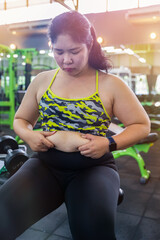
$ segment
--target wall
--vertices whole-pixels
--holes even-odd
[[[130,23],[126,20],[125,15],[127,13],[127,9],[123,11],[119,11],[109,12],[97,14],[89,14],[88,17],[89,19],[94,25],[98,36],[104,36],[104,41],[105,39],[104,45],[108,45],[131,44],[141,44],[152,43],[156,43],[160,42],[160,34],[159,34],[157,39],[154,41],[149,38],[149,36],[151,32],[155,32],[159,33],[160,31],[160,22],[157,23],[133,24]],[[160,11],[160,4],[158,8]]]
[[[159,47],[160,41],[160,22],[156,23],[140,24],[132,24],[127,21],[125,17],[127,10],[119,11],[101,13],[97,14],[88,14],[87,16],[88,18],[94,26],[96,30],[97,36],[103,36],[104,40],[103,46],[120,46],[120,44],[131,46],[132,44],[132,50],[137,44],[141,49],[146,44],[150,44],[154,45],[156,43]],[[9,46],[11,43],[15,43],[18,48],[36,48],[37,50],[42,49],[48,49],[47,28],[44,33],[38,31],[22,34],[12,35],[10,31],[8,30],[8,26],[0,26],[0,44],[4,44]],[[114,56],[113,59],[114,64],[116,67],[120,65],[128,65],[134,69],[138,66],[140,70],[146,68],[145,71],[149,71],[147,65],[142,64],[134,59],[128,61],[129,56]],[[160,61],[157,59],[160,59],[160,47],[154,51],[150,52],[148,50],[144,53],[142,57],[146,57],[149,64],[154,66],[157,75],[160,71]],[[154,31],[157,32],[158,36],[156,40],[152,40],[149,38],[149,34]],[[157,9],[160,10],[160,5],[157,5]]]
[[[160,42],[160,36],[154,41],[149,40],[149,34],[154,31],[159,32],[160,27],[160,23],[136,24],[132,24],[128,22],[125,18],[125,14],[127,13],[127,9],[122,11],[117,11],[101,13],[91,14],[87,14],[88,18],[95,27],[98,36],[104,36],[104,45],[109,45],[132,44],[142,44],[147,43]],[[42,48],[47,47],[47,40],[45,34],[39,34],[38,31],[34,34],[30,34],[22,35],[22,34],[15,36],[11,34],[8,30],[8,26],[7,25],[3,26],[0,26],[0,44],[4,44],[8,45],[13,42],[17,44],[19,48],[32,47],[38,47],[38,48],[42,46]],[[157,9],[160,10],[160,5],[157,5]]]

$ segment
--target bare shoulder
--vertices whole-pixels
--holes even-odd
[[[40,101],[40,99],[45,91],[46,91],[50,84],[57,70],[58,69],[54,69],[54,70],[45,71],[40,73],[34,78],[29,87],[30,92],[33,92],[33,90],[35,94],[38,102]]]
[[[101,71],[99,72],[99,76],[100,82],[101,82],[106,85],[108,86],[112,86],[111,87],[116,85],[118,86],[123,85],[121,86],[126,85],[122,79],[117,76],[110,73],[106,73]]]
[[[111,94],[115,95],[115,94],[117,95],[121,93],[122,94],[126,93],[127,91],[130,94],[132,94],[132,92],[131,90],[123,80],[119,77],[115,75],[108,73],[100,72],[99,77],[99,84],[100,88],[104,90],[105,91],[109,92]]]
[[[50,81],[51,81],[57,70],[58,69],[56,69],[52,70],[44,71],[40,73],[34,78],[32,82],[34,83],[32,84],[37,84],[38,86],[41,82],[42,83],[44,87],[44,84],[46,84]]]

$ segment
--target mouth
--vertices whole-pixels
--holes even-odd
[[[64,68],[63,70],[67,72],[71,72],[75,69],[71,68]]]

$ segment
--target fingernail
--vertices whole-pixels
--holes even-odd
[[[81,137],[85,137],[85,134],[81,134]]]

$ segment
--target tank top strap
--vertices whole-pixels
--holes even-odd
[[[60,69],[61,68],[58,68],[54,76],[53,77],[53,78],[50,83],[48,87],[49,90],[52,84],[55,79],[56,76]]]
[[[98,94],[98,70],[96,70],[96,91]]]

